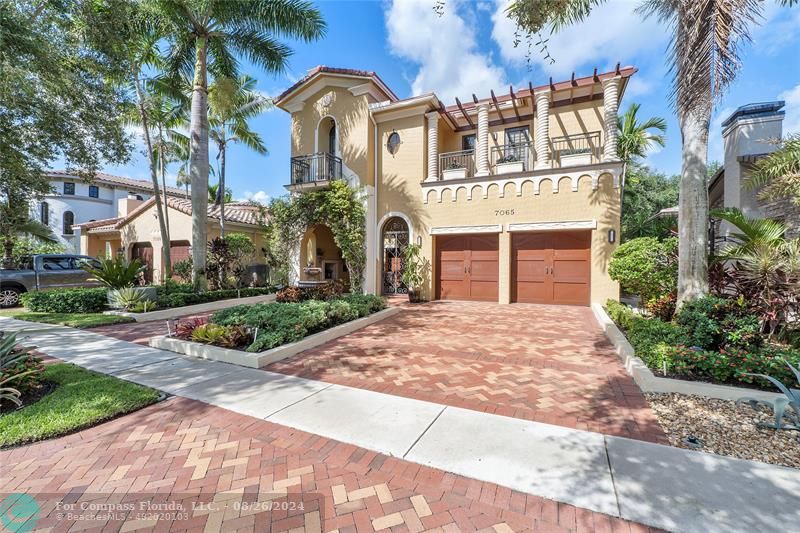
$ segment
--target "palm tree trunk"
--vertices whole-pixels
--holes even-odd
[[[169,265],[169,239],[164,217],[164,212],[159,185],[156,166],[153,157],[153,151],[149,128],[148,116],[145,108],[144,97],[139,76],[138,69],[135,68],[133,74],[135,89],[137,94],[138,108],[143,129],[145,139],[151,178],[159,223],[160,232],[162,243],[162,260],[164,265]]]
[[[682,170],[679,191],[679,212],[678,219],[679,241],[679,264],[677,293],[677,303],[679,307],[685,302],[705,295],[708,291],[708,217],[709,211],[706,166],[708,143],[710,104],[700,109],[685,112],[679,118],[683,142],[682,153]]]
[[[218,194],[220,198],[220,235],[224,240],[225,234],[225,197],[226,193],[225,178],[225,155],[226,147],[223,143],[220,150],[220,173],[219,190]]]
[[[164,262],[165,280],[170,279],[172,275],[171,252],[171,242],[169,218],[169,206],[167,200],[167,188],[165,178],[165,166],[164,155],[163,134],[159,126],[159,134],[160,138],[159,149],[159,164],[161,176],[161,181],[163,193],[164,213],[164,217],[166,232],[166,237],[162,240],[167,243],[164,255]]]
[[[207,38],[199,37],[196,42],[196,60],[192,94],[190,126],[190,159],[189,172],[191,177],[192,215],[192,259],[193,263],[192,280],[195,289],[204,291],[207,287],[206,268],[208,189],[209,164],[208,155],[208,141],[207,74],[206,70],[207,52]]]

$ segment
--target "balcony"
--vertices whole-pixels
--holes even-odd
[[[329,153],[320,152],[314,154],[291,157],[291,184],[286,187],[291,191],[310,190],[326,187],[333,180],[342,179],[342,159]]]
[[[490,164],[491,170],[494,175],[524,172],[533,170],[533,164],[535,157],[532,141],[520,143],[508,144],[492,147],[490,155]]]
[[[462,151],[448,152],[439,155],[440,180],[464,179],[475,175],[475,157],[474,150],[460,150]]]
[[[551,139],[551,149],[554,161],[558,167],[562,168],[576,166],[593,164],[601,161],[602,149],[600,145],[600,131],[583,134],[578,134],[559,137],[555,137]]]

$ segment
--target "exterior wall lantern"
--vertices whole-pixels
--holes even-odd
[[[417,245],[421,247],[422,243],[422,240],[421,235],[418,235],[417,238]]]
[[[608,242],[611,244],[615,243],[616,239],[616,232],[614,228],[608,230]]]

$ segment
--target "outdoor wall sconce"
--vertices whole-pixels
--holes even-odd
[[[608,242],[611,244],[615,243],[616,237],[616,232],[614,228],[608,230]]]
[[[422,245],[422,240],[421,236],[417,236],[417,245],[420,246]]]

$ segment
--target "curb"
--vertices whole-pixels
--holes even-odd
[[[122,316],[133,318],[137,322],[145,322],[170,319],[183,316],[230,308],[239,305],[246,305],[270,302],[275,300],[276,294],[270,294],[240,298],[227,299],[186,306],[153,311],[145,313],[135,313],[119,311],[107,311],[103,314]]]

